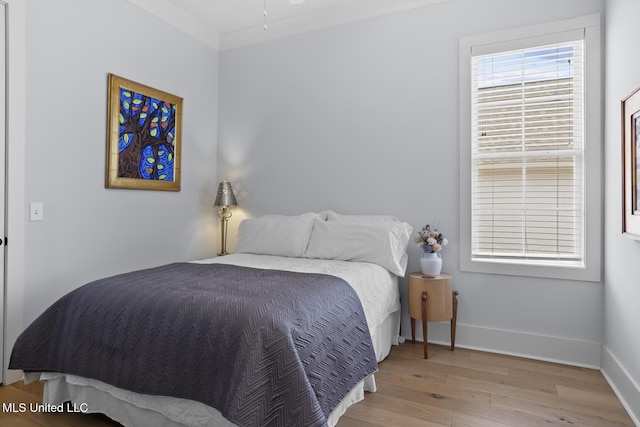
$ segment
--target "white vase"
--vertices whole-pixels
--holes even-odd
[[[422,274],[429,277],[434,277],[440,274],[442,266],[442,259],[439,253],[426,253],[426,252],[421,255],[420,261]]]

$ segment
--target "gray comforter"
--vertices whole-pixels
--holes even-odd
[[[9,368],[27,371],[47,371],[68,373],[95,379],[138,393],[172,396],[200,401],[217,409],[228,419],[241,426],[324,426],[329,413],[354,385],[376,370],[377,364],[368,328],[359,299],[351,287],[341,279],[327,275],[268,270],[219,264],[176,263],[170,265],[124,274],[96,281],[75,290],[60,299],[30,325],[16,341]]]

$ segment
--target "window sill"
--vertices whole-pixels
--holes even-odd
[[[461,259],[461,271],[479,273],[509,275],[570,280],[574,280],[596,282],[602,281],[600,268],[589,268],[584,266],[582,262],[569,263],[563,262],[562,264],[545,261],[532,260],[524,262],[520,261],[515,261],[491,259],[476,260],[468,258],[466,259]]]

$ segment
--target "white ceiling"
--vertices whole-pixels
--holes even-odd
[[[268,30],[263,30],[265,0],[128,0],[132,3],[168,22],[192,36],[217,49],[223,50],[255,44],[312,30],[438,3],[447,0],[306,0],[299,4],[293,4],[301,0],[266,0],[267,22]]]

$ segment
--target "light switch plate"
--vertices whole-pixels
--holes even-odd
[[[38,202],[39,203],[30,203],[30,221],[42,221],[43,219],[43,204]]]

